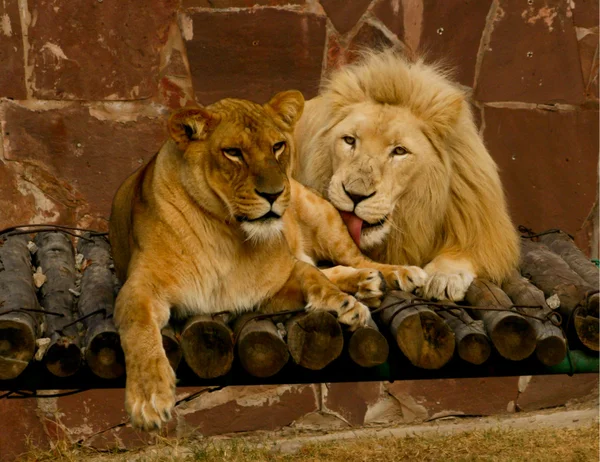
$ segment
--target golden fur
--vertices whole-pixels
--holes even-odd
[[[304,100],[299,92],[290,91],[276,94],[270,102],[262,106],[245,100],[225,99],[205,108],[189,108],[178,111],[168,120],[171,139],[165,143],[157,155],[125,181],[114,198],[110,224],[110,236],[117,275],[125,282],[116,300],[115,317],[126,359],[126,406],[134,426],[150,429],[169,419],[174,403],[175,377],[162,346],[160,331],[172,314],[180,316],[229,310],[238,313],[254,309],[271,310],[303,307],[336,311],[340,321],[354,327],[365,324],[371,318],[368,308],[356,298],[375,306],[380,302],[384,282],[409,291],[425,282],[425,274],[420,268],[400,267],[375,263],[363,256],[352,240],[335,208],[288,176],[293,152],[293,128],[303,109]],[[324,274],[309,263],[323,259],[349,266],[329,268]]]
[[[365,222],[374,223],[386,218],[382,226],[362,230],[360,248],[370,257],[381,262],[422,266],[430,277],[420,293],[431,298],[461,300],[474,277],[483,277],[497,282],[504,278],[518,263],[518,237],[509,217],[496,165],[486,149],[477,131],[464,91],[438,67],[419,60],[410,61],[390,49],[382,52],[366,53],[360,61],[337,70],[323,86],[318,96],[306,103],[304,114],[296,127],[295,136],[297,148],[293,176],[302,183],[321,192],[341,211],[352,212]],[[364,199],[355,206],[350,195]]]

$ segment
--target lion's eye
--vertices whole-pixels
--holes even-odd
[[[356,139],[353,137],[349,136],[345,136],[342,138],[345,143],[351,146],[354,146],[356,142]]]
[[[273,146],[273,152],[276,156],[282,153],[284,150],[286,146],[285,140],[277,143],[276,142]]]
[[[395,155],[399,156],[404,155],[409,153],[409,151],[405,148],[401,146],[398,146],[394,148],[392,152],[392,155],[397,156]]]
[[[222,151],[227,157],[237,159],[235,160],[243,158],[242,157],[242,153],[241,149],[237,148],[223,148]]]

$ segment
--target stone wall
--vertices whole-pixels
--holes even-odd
[[[598,257],[598,1],[592,0],[215,0],[3,0],[0,7],[0,229],[15,224],[53,222],[106,229],[111,199],[121,180],[158,150],[165,137],[165,117],[169,110],[197,102],[207,104],[227,95],[264,101],[277,91],[296,87],[309,98],[316,94],[320,79],[331,69],[353,59],[361,46],[392,45],[427,50],[432,59],[442,58],[456,69],[456,78],[473,92],[472,103],[487,145],[500,167],[514,222],[539,230],[558,227],[576,236],[580,246]],[[421,419],[449,409],[478,414],[505,411],[518,392],[517,378],[509,379],[412,383],[282,387],[220,391],[186,403],[171,430],[179,435],[195,427],[205,434],[309,425],[326,422],[353,426],[368,422]],[[122,391],[96,391],[57,400],[0,401],[0,415],[4,422],[17,412],[24,416],[10,433],[0,432],[0,454],[19,452],[25,433],[42,442],[63,432],[99,445],[132,442],[139,437],[124,425],[108,430],[123,420]],[[577,379],[554,379],[565,390],[559,402],[582,391],[571,386]],[[481,408],[471,401],[473,392],[494,398],[480,400]],[[232,416],[224,423],[215,420],[222,415]],[[472,390],[462,396],[457,390]]]

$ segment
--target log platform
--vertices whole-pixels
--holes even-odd
[[[234,319],[230,314],[200,315],[184,320],[173,319],[162,331],[163,347],[178,378],[178,386],[235,385],[393,380],[598,372],[598,292],[583,275],[593,273],[563,235],[558,235],[549,243],[555,251],[542,243],[524,240],[521,274],[515,273],[499,287],[486,280],[476,279],[461,304],[425,301],[408,292],[394,291],[387,294],[368,325],[350,333],[331,313],[319,311],[271,315],[249,313]],[[123,387],[125,379],[124,357],[112,316],[118,286],[110,255],[110,246],[104,236],[85,234],[74,250],[71,238],[61,233],[41,232],[36,235],[0,236],[0,390],[16,390],[98,388]],[[558,308],[546,301],[553,296],[561,302]]]

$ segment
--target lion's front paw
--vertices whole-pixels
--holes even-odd
[[[159,429],[163,422],[170,420],[175,403],[175,375],[165,355],[148,360],[145,360],[128,368],[128,374],[126,384],[126,409],[130,416],[133,427],[142,429],[147,431]]]
[[[429,299],[444,300],[459,301],[463,300],[468,289],[474,278],[472,274],[466,272],[450,273],[438,271],[432,274],[428,279],[423,287],[418,290],[419,295]]]
[[[426,272],[422,268],[415,266],[397,266],[384,272],[385,280],[389,287],[402,290],[407,292],[411,292],[416,288],[422,287],[426,283],[428,276]]]
[[[359,327],[366,325],[371,317],[369,308],[360,302],[355,298],[340,291],[341,292],[334,292],[324,296],[318,300],[313,301],[307,305],[306,309],[310,311],[319,310],[323,310],[336,312],[338,316],[338,321],[349,326],[350,330],[354,330]]]

